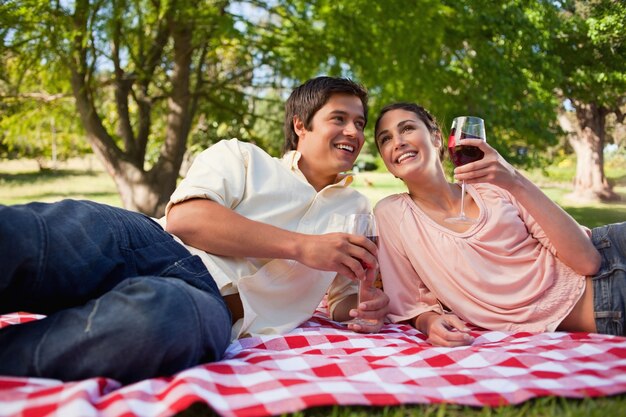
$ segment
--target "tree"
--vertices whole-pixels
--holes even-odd
[[[569,1],[503,0],[495,3],[489,0],[441,1],[418,1],[390,0],[383,3],[360,0],[347,1],[280,1],[291,24],[299,34],[300,43],[287,45],[295,50],[300,61],[321,64],[299,70],[308,76],[317,71],[353,76],[370,88],[374,113],[384,103],[399,100],[417,101],[432,110],[446,130],[453,116],[461,114],[477,114],[487,119],[489,142],[508,158],[520,161],[556,143],[564,127],[579,159],[575,186],[578,193],[610,198],[615,196],[604,178],[602,152],[604,142],[610,137],[609,124],[617,130],[623,126],[626,88],[625,3],[613,0]],[[572,104],[571,118],[566,118],[563,103]]]
[[[21,15],[20,9],[10,9],[0,6],[0,50],[3,58],[0,62],[0,109],[2,116],[0,120],[0,157],[25,157],[35,158],[41,168],[47,168],[51,161],[54,168],[57,161],[84,154],[90,150],[84,138],[84,133],[76,116],[74,102],[70,93],[58,93],[58,91],[69,91],[69,82],[61,78],[54,71],[45,71],[46,65],[34,50],[30,55],[31,59],[21,59],[11,51],[4,47],[4,39],[15,39],[8,28],[18,20]]]
[[[40,169],[48,168],[50,163],[54,169],[57,161],[83,155],[90,151],[88,144],[84,137],[84,132],[76,114],[73,97],[69,94],[51,93],[47,91],[57,91],[68,90],[69,83],[65,80],[56,79],[54,73],[45,72],[42,68],[38,68],[38,62],[30,62],[28,66],[14,57],[4,59],[0,81],[0,90],[2,113],[0,120],[0,157],[14,158],[19,157],[33,158],[38,162]],[[34,79],[26,74],[35,72],[43,75],[36,80],[36,84],[30,84]],[[21,88],[28,91],[21,94]]]
[[[626,6],[624,2],[607,0],[564,2],[563,8],[559,12],[557,26],[552,28],[554,35],[552,52],[559,60],[560,79],[557,92],[563,104],[560,108],[558,119],[577,155],[577,166],[574,184],[574,194],[578,199],[595,200],[615,200],[619,198],[605,177],[603,152],[606,143],[612,140],[611,131],[606,128],[609,124],[618,129],[624,125],[626,101],[626,37],[624,30],[626,23]]]
[[[12,11],[11,28],[3,33],[3,42],[9,52],[23,61],[37,61],[46,67],[46,71],[61,75],[68,80],[79,116],[91,147],[115,181],[125,207],[155,216],[162,215],[166,203],[175,186],[186,149],[187,139],[201,109],[211,120],[213,112],[219,117],[232,110],[231,120],[239,121],[243,116],[231,109],[245,109],[243,87],[250,84],[253,66],[251,56],[238,31],[234,30],[234,19],[226,11],[228,1],[162,1],[134,0],[54,2],[32,1],[9,1],[3,6]]]
[[[434,0],[373,2],[369,0],[355,0],[348,2],[321,0],[313,1],[282,1],[299,36],[298,60],[309,63],[321,62],[320,66],[309,66],[303,76],[321,72],[351,76],[362,82],[370,89],[373,113],[383,105],[396,100],[416,101],[430,109],[439,118],[445,130],[455,115],[470,113],[482,116],[487,120],[491,143],[505,155],[515,156],[518,147],[533,147],[540,150],[556,140],[557,125],[551,109],[557,104],[551,93],[547,95],[542,85],[553,76],[545,60],[544,35],[536,29],[541,12],[536,1],[516,0],[501,1],[496,4],[488,0],[444,1]]]

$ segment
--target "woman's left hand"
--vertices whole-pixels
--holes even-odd
[[[358,317],[367,321],[364,325],[349,323],[349,328],[355,332],[368,333],[378,333],[384,324],[384,320],[389,310],[389,298],[381,289],[371,286],[362,291],[367,291],[366,300],[361,302],[357,309],[350,310],[350,316],[354,318]]]
[[[580,275],[588,276],[596,274],[601,264],[601,256],[586,233],[575,220],[558,205],[548,197],[534,184],[514,168],[486,142],[478,139],[465,139],[460,141],[460,145],[471,146],[476,146],[484,152],[483,159],[455,168],[455,180],[470,183],[490,183],[508,191],[516,198],[518,204],[524,207],[543,231],[548,240],[553,246],[558,258]]]

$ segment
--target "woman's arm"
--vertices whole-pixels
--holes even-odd
[[[460,144],[479,147],[485,154],[484,159],[455,168],[455,178],[459,181],[464,180],[468,183],[476,183],[487,182],[508,190],[529,213],[541,227],[556,250],[558,258],[579,274],[587,276],[594,275],[600,267],[601,257],[587,234],[573,218],[549,198],[534,184],[513,167],[487,143],[481,140],[465,139]]]

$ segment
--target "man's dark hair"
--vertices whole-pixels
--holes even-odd
[[[362,102],[364,113],[365,123],[367,123],[368,111],[367,100],[368,102],[368,94],[365,87],[349,79],[325,76],[321,76],[309,80],[295,89],[286,102],[285,107],[284,132],[285,138],[284,153],[297,148],[299,138],[294,129],[294,117],[297,116],[303,121],[305,127],[310,131],[313,117],[318,110],[325,105],[333,94],[345,94],[357,96]]]

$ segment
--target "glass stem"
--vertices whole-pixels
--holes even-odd
[[[460,217],[465,218],[466,216],[464,212],[464,205],[465,187],[465,182],[463,179],[462,183],[461,196],[461,200]]]

